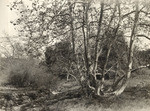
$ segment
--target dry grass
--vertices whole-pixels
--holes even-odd
[[[114,99],[106,101],[102,101],[100,100],[98,101],[90,99],[82,99],[67,100],[61,101],[58,103],[52,106],[48,106],[50,107],[50,111],[52,110],[53,111],[150,111],[150,70],[147,70],[147,73],[142,74],[135,76],[137,77],[131,78],[131,79],[128,87],[124,93],[118,97]]]
[[[68,100],[64,101],[60,103],[59,102],[59,107],[58,104],[52,108],[55,111],[57,107],[57,109],[61,110],[59,111],[150,111],[150,105],[149,107],[150,102],[150,98],[142,98],[134,99],[134,100],[130,98],[121,98],[116,100],[110,102],[110,101],[104,103],[100,102],[102,101],[96,102],[92,100],[91,101],[89,100],[83,100],[85,99],[77,100],[72,100],[74,101],[70,100],[70,101]]]
[[[99,101],[99,102],[91,100],[92,101],[85,99],[78,100],[76,99],[72,100],[68,100],[62,101],[52,106],[49,106],[49,110],[52,111],[150,111],[150,105],[149,107],[150,102],[150,98],[148,99],[143,98],[142,100],[142,98],[133,100],[129,99],[122,98],[121,100],[117,99],[117,100],[112,101],[112,103],[103,103]]]

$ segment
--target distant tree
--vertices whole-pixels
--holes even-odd
[[[74,59],[72,50],[70,42],[66,41],[62,41],[57,43],[53,46],[50,46],[46,48],[45,56],[46,62],[50,70],[54,75],[63,77],[63,78],[65,77],[66,79],[67,75],[68,72],[67,71],[71,68],[71,64],[73,60]]]

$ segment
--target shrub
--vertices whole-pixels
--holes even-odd
[[[45,57],[46,61],[45,59],[46,64],[51,68],[49,70],[54,74],[52,75],[59,76],[61,78],[66,78],[67,75],[66,68],[69,69],[71,64],[71,60],[72,62],[74,58],[72,51],[71,44],[69,41],[62,41],[57,43],[53,46],[50,46],[46,48],[45,55]]]
[[[30,59],[17,59],[13,61],[13,64],[11,64],[7,65],[7,67],[5,73],[9,74],[8,75],[7,83],[10,85],[12,85],[16,87],[33,87],[35,88],[43,86],[50,87],[52,85],[53,79],[54,79],[56,78],[52,76],[52,75],[47,72],[47,70],[46,66],[42,66],[40,67],[37,62],[36,60]]]

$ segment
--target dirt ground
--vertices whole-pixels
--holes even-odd
[[[56,104],[50,105],[46,105],[38,103],[38,105],[33,105],[33,107],[30,107],[26,108],[26,111],[150,111],[150,72],[149,70],[145,70],[143,73],[131,78],[131,79],[127,88],[123,94],[122,94],[118,97],[112,99],[106,100],[96,100],[89,98],[82,98],[68,99],[61,101],[57,102]],[[19,89],[8,87],[0,87],[0,111],[20,111],[20,107],[25,104],[28,103],[29,103],[36,99],[36,91],[34,91],[30,89]],[[76,82],[71,82],[61,81],[60,85],[58,85],[58,92],[61,91],[65,91],[67,87],[68,88],[72,89],[74,88],[78,88]],[[9,99],[9,94],[13,94],[13,96],[17,102],[15,103]],[[27,96],[25,92],[28,92],[28,96]],[[8,100],[5,100],[6,97]],[[30,98],[29,96],[30,93]],[[34,97],[35,95],[35,99]]]

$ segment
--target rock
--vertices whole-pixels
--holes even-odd
[[[10,94],[5,94],[3,95],[4,97],[7,101],[12,100],[12,95]]]
[[[20,111],[20,106],[15,106],[14,108],[13,106],[13,111]]]
[[[26,103],[27,103],[31,102],[30,98],[28,96],[24,96],[22,97],[24,105]]]
[[[34,100],[38,97],[37,93],[33,92],[29,92],[31,93],[28,93],[28,97],[33,100]]]

